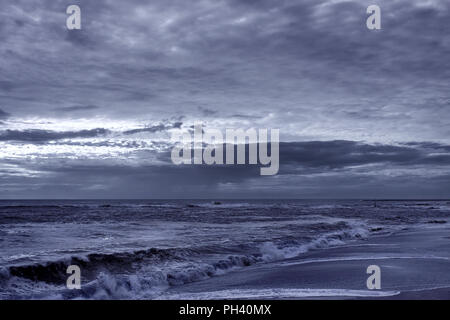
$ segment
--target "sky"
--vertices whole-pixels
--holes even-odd
[[[44,1],[0,0],[0,199],[137,198],[141,199],[190,198],[360,198],[369,199],[450,198],[450,2],[446,0],[364,0],[352,1],[330,0],[136,0]],[[258,165],[174,165],[170,158],[173,134],[192,131],[193,122],[202,122],[205,129],[250,128],[280,129],[280,170],[276,176],[260,176]],[[366,28],[367,7],[374,4],[381,7],[381,31]],[[81,8],[81,30],[68,30],[66,8],[75,4]]]

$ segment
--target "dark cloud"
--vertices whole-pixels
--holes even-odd
[[[75,138],[90,138],[95,137],[102,136],[109,133],[111,131],[101,128],[96,129],[89,130],[71,131],[66,131],[62,132],[46,130],[35,129],[25,130],[6,130],[0,131],[0,141],[17,141],[35,143],[39,143],[56,140]]]
[[[1,80],[0,83],[0,89],[3,91],[9,92],[9,91],[13,90],[15,86],[13,82],[6,80]]]
[[[201,106],[199,107],[198,108],[202,114],[202,115],[207,117],[216,115],[219,112],[216,110],[212,110],[208,108],[202,107]]]
[[[254,115],[238,114],[232,114],[231,117],[234,118],[248,120],[252,120],[261,118],[261,116]]]
[[[311,142],[287,143],[281,145],[281,156],[285,159],[280,170],[280,175],[273,177],[264,177],[259,175],[259,166],[239,165],[218,166],[196,165],[144,165],[137,166],[97,162],[83,164],[70,162],[64,164],[56,162],[44,163],[37,165],[27,164],[28,169],[52,173],[44,179],[13,176],[5,178],[5,183],[16,183],[31,188],[41,196],[51,195],[62,197],[69,194],[73,197],[91,198],[95,197],[110,198],[196,198],[200,194],[205,198],[334,198],[445,198],[450,182],[447,172],[450,165],[450,159],[442,163],[445,167],[440,175],[422,175],[403,173],[399,169],[413,169],[419,165],[424,171],[435,168],[436,162],[427,160],[436,152],[426,151],[420,148],[406,148],[382,145],[370,145],[347,141]],[[394,168],[398,173],[394,175],[380,173],[384,168]],[[352,171],[352,166],[365,166],[363,171]],[[94,194],[89,188],[96,188]],[[412,155],[412,159],[407,159],[408,155]]]
[[[6,112],[1,109],[0,110],[0,119],[5,119],[9,117],[10,115],[10,114]]]
[[[428,156],[426,153],[416,148],[387,145],[373,145],[349,141],[312,141],[307,142],[282,143],[280,146],[280,162],[289,165],[299,165],[309,167],[338,168],[378,163],[386,163],[409,164],[417,162],[423,162]]]
[[[441,152],[443,151],[448,152],[450,153],[450,146],[448,145],[444,145],[440,143],[432,142],[409,142],[407,143],[403,143],[404,145],[409,146],[431,150],[437,150]]]
[[[68,112],[87,111],[95,110],[100,108],[99,106],[93,105],[75,105],[73,106],[57,108],[56,111]]]
[[[354,141],[336,140],[338,141],[322,141],[290,142],[292,143],[281,142],[279,148],[280,166],[281,164],[280,174],[292,173],[292,168],[304,170],[305,169],[319,169],[314,172],[326,172],[330,170],[343,169],[356,166],[375,165],[380,165],[406,167],[420,165],[427,165],[432,166],[437,165],[450,166],[450,146],[436,143],[422,143],[414,142],[406,143],[407,146],[398,145],[370,144]],[[170,163],[170,151],[160,154],[160,159]],[[225,162],[227,145],[223,144],[223,162]],[[245,152],[248,162],[249,145],[245,144]],[[236,163],[237,159],[235,146],[234,162]],[[270,142],[268,148],[270,155]]]
[[[65,39],[72,44],[78,46],[80,46],[86,49],[92,48],[95,44],[95,42],[89,37],[89,33],[86,31],[82,29],[83,30],[71,30],[66,32],[66,36]]]
[[[153,133],[167,130],[177,128],[181,128],[181,127],[183,123],[181,122],[174,122],[176,123],[168,124],[160,124],[137,129],[127,130],[123,132],[124,134],[129,135],[138,133],[147,132]]]

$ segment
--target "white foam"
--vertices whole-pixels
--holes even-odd
[[[346,240],[364,239],[368,237],[369,235],[368,227],[363,223],[352,223],[350,228],[323,234],[310,242],[302,245],[284,247],[280,248],[272,242],[266,242],[261,245],[260,250],[263,260],[267,262],[270,262],[278,260],[293,258],[314,249],[322,249],[346,245]]]
[[[198,293],[177,293],[158,297],[158,299],[189,300],[231,299],[285,299],[289,298],[293,299],[297,298],[330,297],[388,297],[400,294],[400,291],[378,291],[360,290],[338,289],[311,289],[273,288],[271,289],[236,289],[215,291]]]
[[[432,256],[433,255],[417,256],[413,255],[409,256],[401,256],[392,255],[388,256],[368,256],[356,257],[336,258],[314,259],[302,261],[287,262],[283,262],[279,263],[280,266],[303,265],[305,264],[320,263],[332,262],[351,261],[378,260],[397,259],[422,259],[443,260],[448,261],[450,258],[446,257]]]

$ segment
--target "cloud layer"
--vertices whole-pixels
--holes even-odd
[[[366,28],[366,9],[373,1],[295,0],[220,0],[88,1],[66,1],[8,0],[1,3],[0,24],[0,197],[157,197],[161,198],[194,197],[447,197],[450,148],[450,94],[448,88],[450,81],[450,3],[445,0],[381,0],[382,30],[371,31]],[[202,121],[207,128],[279,128],[281,133],[280,175],[262,179],[253,166],[216,167],[194,166],[174,167],[167,159],[173,131],[188,131],[195,121]],[[68,31],[65,26],[67,5],[79,4],[82,14],[82,30]]]

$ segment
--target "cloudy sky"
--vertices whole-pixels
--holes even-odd
[[[44,1],[0,0],[0,198],[374,198],[449,198],[450,191],[450,2],[446,0],[192,0],[136,0]],[[280,128],[280,174],[261,178],[258,166],[174,166],[170,160],[171,134],[189,130],[195,121],[202,121],[206,128]],[[368,30],[366,26],[366,7],[378,3],[382,14],[382,30]],[[81,7],[82,30],[66,29],[66,8],[73,3]]]

